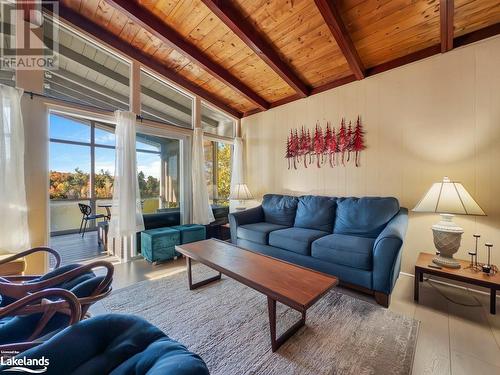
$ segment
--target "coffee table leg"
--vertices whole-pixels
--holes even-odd
[[[187,268],[188,278],[189,289],[192,290],[207,284],[221,279],[221,274],[219,271],[218,275],[195,283],[192,282],[192,259],[188,257],[186,257]]]
[[[295,323],[284,333],[280,337],[276,338],[276,302],[277,301],[268,296],[268,308],[270,328],[271,340],[272,351],[275,352],[280,346],[303,326],[305,325],[306,316],[306,312],[305,310],[301,312],[302,316],[300,320]]]

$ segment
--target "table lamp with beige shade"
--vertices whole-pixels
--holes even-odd
[[[441,221],[433,225],[432,228],[434,239],[434,244],[439,253],[433,260],[434,263],[440,266],[452,268],[460,268],[460,264],[453,257],[460,247],[461,239],[464,230],[453,221],[454,215],[464,215],[485,216],[484,212],[481,208],[467,191],[461,183],[451,181],[448,177],[444,177],[441,182],[434,183],[413,210],[415,212],[426,212],[439,213],[441,216]]]
[[[242,211],[246,209],[246,207],[242,205],[244,201],[253,199],[253,197],[248,188],[246,184],[242,183],[241,184],[237,184],[231,189],[231,193],[228,199],[240,201],[239,202],[240,206],[234,208],[238,211]]]

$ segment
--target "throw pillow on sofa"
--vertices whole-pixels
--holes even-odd
[[[264,214],[265,221],[272,224],[283,225],[289,227],[293,226],[295,218],[298,202],[298,197],[270,194],[266,194],[263,198],[262,207]]]
[[[337,214],[334,227],[334,233],[339,234],[352,235],[371,238],[377,237],[389,221],[398,213],[400,208],[398,200],[392,197],[372,197],[354,198],[337,198]]]
[[[332,233],[335,219],[336,202],[336,198],[332,197],[318,196],[306,195],[308,196],[302,196],[298,198],[298,205],[294,225],[296,227],[324,231]]]

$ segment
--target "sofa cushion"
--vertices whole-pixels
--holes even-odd
[[[283,229],[274,231],[269,234],[269,245],[304,255],[311,255],[311,243],[321,237],[328,235],[328,232],[310,229],[292,227],[294,228]]]
[[[298,205],[294,225],[296,227],[319,230],[332,233],[335,218],[336,198],[319,196],[306,195],[308,196],[302,196],[298,198]]]
[[[249,224],[243,225],[238,227],[237,232],[237,238],[246,240],[266,245],[268,243],[268,239],[269,233],[276,230],[285,229],[286,226],[264,222],[260,222],[258,223]]]
[[[372,270],[373,261],[372,256],[375,239],[371,238],[362,237],[338,234],[332,234],[316,240],[312,243],[311,256],[315,258],[337,264],[365,270]]]
[[[297,209],[298,199],[297,197],[272,194],[266,194],[263,198],[262,206],[264,214],[265,221],[274,224],[283,225],[289,227],[293,226]]]
[[[333,232],[336,234],[341,234],[359,236],[373,238],[377,237],[387,224],[399,211],[399,201],[395,198],[389,197],[385,198],[377,197],[365,197],[361,198],[338,198],[335,223]]]

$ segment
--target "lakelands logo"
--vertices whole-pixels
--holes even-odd
[[[53,70],[57,69],[58,37],[57,21],[59,8],[57,1],[44,1],[43,9],[50,13],[50,22],[44,17],[40,0],[19,0],[15,1],[9,0],[0,0],[0,69],[5,70]]]
[[[35,374],[40,374],[45,373],[48,369],[49,363],[49,359],[43,356],[40,358],[13,357],[8,357],[0,356],[0,366],[6,366],[2,371],[11,372],[15,372]]]

